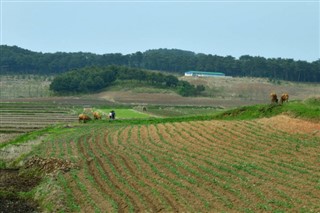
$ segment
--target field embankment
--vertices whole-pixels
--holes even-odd
[[[316,98],[310,98],[303,101],[293,101],[289,103],[286,102],[282,104],[257,105],[239,107],[234,109],[228,110],[216,115],[215,118],[226,119],[249,119],[266,117],[270,117],[282,114],[289,115],[292,117],[295,117],[303,119],[312,120],[315,122],[320,122],[320,97]]]

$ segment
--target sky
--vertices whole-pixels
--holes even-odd
[[[230,55],[237,58],[243,55],[260,56],[267,58],[287,58],[312,62],[320,58],[320,20],[319,15],[320,0],[312,1],[299,1],[267,0],[245,1],[237,0],[216,1],[212,0],[198,1],[141,0],[137,1],[132,0],[122,1],[95,0],[91,1],[59,0],[1,0],[1,45],[14,45],[37,52],[88,52],[100,54],[113,53],[127,54],[159,48],[179,49],[208,54],[223,56]]]

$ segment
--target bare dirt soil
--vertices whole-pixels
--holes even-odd
[[[19,198],[17,195],[18,192],[25,192],[29,191],[34,187],[40,182],[40,178],[31,178],[27,176],[23,176],[19,175],[19,169],[0,169],[0,191],[4,192],[0,197],[0,212],[6,213],[10,212],[14,213],[18,213],[39,212],[37,204],[33,201]]]
[[[56,158],[42,158],[37,156],[33,156],[33,157],[27,160],[24,166],[18,169],[0,169],[0,212],[6,213],[10,212],[15,213],[41,212],[39,207],[35,201],[28,199],[24,199],[18,196],[18,193],[31,191],[35,187],[41,182],[42,177],[48,175],[52,177],[56,175],[59,171],[64,172],[68,172],[72,168],[76,168],[76,165],[67,160],[64,160]],[[36,169],[37,175],[30,173],[30,171],[34,172]]]
[[[316,136],[320,137],[320,123],[312,122],[304,120],[288,117],[290,116],[283,115],[279,115],[271,118],[266,118],[260,119],[259,123],[260,122],[266,124],[272,125],[274,128],[291,133],[307,134],[309,135]]]

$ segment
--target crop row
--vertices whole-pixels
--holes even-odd
[[[23,133],[32,131],[36,129],[40,129],[52,124],[61,123],[68,123],[77,121],[77,116],[69,114],[68,115],[69,109],[65,108],[60,108],[57,104],[41,103],[27,103],[29,102],[16,103],[2,102],[0,106],[0,113],[1,119],[0,128],[0,132],[5,133]]]
[[[108,211],[152,211],[208,211],[212,210],[221,211],[265,211],[282,210],[286,211],[319,210],[320,188],[319,184],[320,176],[319,169],[314,160],[318,158],[319,138],[310,137],[293,134],[275,128],[271,125],[256,121],[200,121],[198,122],[168,123],[153,125],[138,125],[107,128],[103,126],[94,128],[88,127],[79,135],[71,135],[49,141],[43,151],[44,155],[71,159],[80,163],[82,169],[73,171],[60,179],[66,189],[77,196],[70,198],[77,208],[87,211],[103,212]]]

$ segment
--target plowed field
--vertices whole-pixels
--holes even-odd
[[[197,121],[189,122],[123,126],[109,126],[105,124],[93,127],[88,124],[82,126],[83,130],[63,135],[42,145],[39,151],[39,155],[56,157],[68,159],[80,165],[80,169],[74,169],[68,173],[59,175],[58,180],[66,192],[66,199],[71,211],[95,212],[139,212],[143,211],[152,212],[235,212],[288,211],[292,212],[307,211],[320,212],[320,124],[295,119],[285,116],[278,116],[268,119],[261,119],[246,121]]]
[[[31,102],[1,102],[0,107],[0,143],[8,142],[19,135],[49,126],[55,124],[62,123],[66,123],[66,124],[77,121],[77,115],[76,115],[70,113],[72,108],[69,106],[55,104],[57,103],[49,102],[38,103],[35,101]]]

